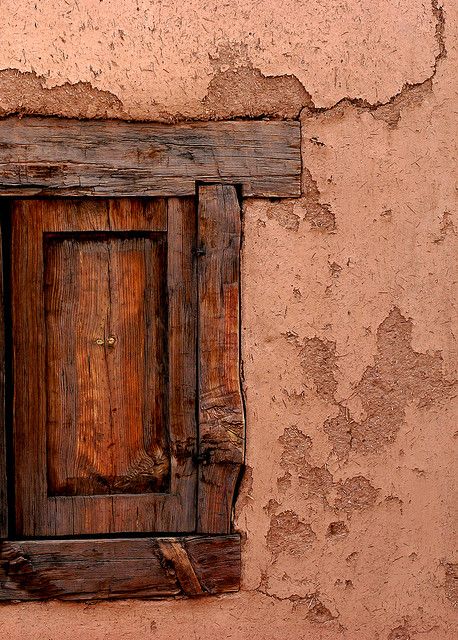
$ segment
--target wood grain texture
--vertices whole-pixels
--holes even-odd
[[[185,547],[179,540],[171,539],[163,539],[158,541],[159,548],[165,560],[173,566],[177,577],[184,592],[188,595],[200,595],[204,592]]]
[[[197,450],[196,396],[197,382],[196,344],[197,328],[197,279],[195,250],[197,227],[197,215],[194,198],[168,198],[167,203],[168,249],[167,283],[168,287],[168,325],[169,347],[168,358],[169,380],[169,427],[171,455],[171,492],[178,496],[183,510],[188,510],[196,519],[197,482],[188,483],[184,480],[188,475],[196,479],[195,455]]]
[[[148,238],[158,237],[167,230],[168,205],[165,200],[23,200],[14,202],[12,217],[12,294],[14,349],[14,439],[17,536],[55,536],[125,532],[195,532],[196,510],[196,472],[194,463],[196,427],[189,390],[195,383],[194,324],[191,244],[196,215],[193,199],[187,199],[174,209],[168,256],[169,281],[166,292],[151,288],[145,299],[145,283],[152,282],[154,270],[166,260],[146,245]],[[154,427],[151,419],[166,408],[155,406],[163,393],[161,369],[168,358],[171,368],[168,393],[176,418],[161,415],[159,422],[169,420],[167,440],[171,476],[169,493],[116,493],[130,486],[113,487],[117,477],[126,479],[126,470],[134,470],[138,481],[147,460],[150,472],[159,461],[154,451],[165,447],[163,429]],[[152,326],[173,319],[178,339],[169,342],[167,358],[164,345],[159,350],[159,358],[147,354],[163,343],[164,328]],[[93,344],[102,327],[104,341],[111,333],[118,338],[113,346]],[[43,237],[55,242],[45,270]],[[74,247],[72,242],[81,233],[88,245],[82,250],[81,238]],[[109,300],[107,273],[111,270],[110,289],[117,299]],[[169,297],[170,313],[157,312]],[[109,495],[100,495],[103,484],[108,484]],[[80,484],[70,481],[69,476],[80,479]],[[52,312],[47,327],[46,311]],[[50,465],[49,456],[57,456]]]
[[[195,194],[196,182],[213,182],[242,185],[243,196],[282,197],[300,196],[300,126],[298,122],[284,121],[195,123],[172,125],[110,121],[83,121],[52,118],[11,118],[0,120],[0,195],[23,197],[27,195],[94,196],[183,196]]]
[[[6,435],[5,396],[5,349],[4,302],[3,271],[3,258],[2,233],[0,227],[0,539],[8,536],[8,502],[7,479],[7,458]]]
[[[240,324],[239,320],[241,213],[236,191],[232,186],[211,185],[199,187],[198,240],[201,255],[198,268],[199,296],[199,450],[200,460],[198,498],[198,531],[204,533],[229,533],[231,526],[231,514],[236,484],[244,457],[244,410],[240,384],[239,343]]]
[[[105,234],[66,234],[45,235],[44,252],[45,268],[44,283],[46,337],[47,445],[48,495],[87,495],[167,491],[169,462],[167,447],[167,338],[166,233],[133,235]]]
[[[240,535],[221,536],[140,538],[128,539],[13,541],[0,543],[0,600],[31,600],[56,598],[70,600],[85,600],[117,598],[156,598],[185,595],[193,596],[232,592],[239,590],[240,570]]]

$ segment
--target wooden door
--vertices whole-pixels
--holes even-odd
[[[193,198],[17,200],[13,203],[11,221],[11,285],[14,395],[13,410],[16,534],[24,536],[53,536],[126,532],[190,532],[196,529],[195,410],[196,382],[196,290],[193,260],[196,229],[196,212]]]

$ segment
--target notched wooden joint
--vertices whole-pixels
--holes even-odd
[[[164,559],[169,567],[173,568],[174,573],[184,594],[191,596],[203,595],[204,591],[194,570],[192,563],[184,546],[181,542],[171,539],[163,539],[159,541],[159,547]]]
[[[69,600],[85,600],[126,598],[158,598],[182,596],[198,596],[238,591],[239,587],[241,566],[240,559],[240,536],[236,534],[225,535],[176,536],[153,538],[70,540],[65,539],[5,542],[0,543],[0,601],[23,600],[44,600],[54,598]]]

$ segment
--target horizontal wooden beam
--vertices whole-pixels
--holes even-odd
[[[239,587],[240,573],[240,536],[235,534],[220,536],[192,536],[115,539],[9,541],[0,542],[0,600],[35,600],[50,599],[83,600],[125,598],[158,598],[174,596],[197,596],[237,591]]]
[[[0,120],[0,196],[182,196],[194,194],[198,182],[241,185],[243,196],[280,197],[294,197],[300,195],[300,124],[293,121],[241,121],[194,123],[174,125],[112,121],[84,121],[56,118],[10,118]]]

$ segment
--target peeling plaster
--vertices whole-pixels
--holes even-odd
[[[22,2],[5,1],[0,20],[0,116],[12,113],[161,121],[243,118],[300,118],[303,156],[302,197],[294,200],[247,200],[244,204],[243,286],[243,363],[247,400],[247,468],[235,507],[236,526],[243,536],[241,593],[203,601],[123,602],[92,605],[60,603],[13,605],[0,608],[0,635],[17,640],[82,640],[127,639],[193,637],[268,640],[319,640],[409,639],[450,640],[455,639],[456,565],[451,487],[456,410],[452,406],[457,355],[453,288],[456,277],[456,196],[453,177],[456,50],[457,7],[448,0],[372,3],[355,0],[289,0],[274,9],[269,1],[222,3],[97,0]]]
[[[309,524],[300,520],[297,514],[291,511],[284,511],[277,515],[272,515],[271,520],[270,527],[266,537],[267,547],[275,560],[280,554],[285,553],[295,556],[300,556],[312,545],[316,537],[315,533]]]
[[[340,114],[347,106],[352,106],[361,111],[370,111],[375,119],[382,119],[391,127],[396,127],[399,121],[401,112],[403,108],[421,103],[425,95],[432,91],[432,82],[437,72],[439,64],[448,56],[445,43],[445,20],[443,7],[438,0],[431,0],[431,8],[436,21],[435,26],[436,53],[431,74],[423,80],[418,82],[405,82],[400,90],[385,101],[377,101],[373,102],[357,97],[344,97],[331,106],[324,108],[318,108],[314,105],[310,107],[306,105],[301,113],[302,117],[312,116],[317,113]]]
[[[377,329],[377,352],[374,365],[367,368],[361,379],[355,386],[355,394],[359,397],[365,416],[362,421],[355,421],[343,404],[339,404],[339,414],[325,422],[324,429],[334,446],[335,455],[340,459],[345,459],[352,450],[365,454],[372,453],[393,442],[405,417],[405,409],[408,403],[415,403],[420,407],[428,407],[435,403],[445,403],[449,401],[457,382],[445,380],[441,354],[421,354],[414,351],[411,346],[412,322],[403,317],[396,307]]]
[[[22,72],[11,69],[0,70],[0,116],[4,116],[16,114],[25,115],[58,115],[64,117],[91,118],[125,118],[126,114],[123,110],[121,101],[112,93],[94,88],[89,82],[78,82],[74,84],[67,83],[51,88],[46,87],[43,77],[38,77],[34,72]]]
[[[354,21],[344,8],[328,0],[323,4],[315,0],[308,6],[300,6],[305,23],[292,19],[298,8],[292,0],[273,10],[268,0],[261,0],[256,7],[237,2],[223,7],[195,0],[190,6],[179,11],[173,4],[163,3],[158,13],[155,5],[137,0],[134,13],[120,12],[116,0],[107,0],[103,3],[88,0],[80,7],[77,2],[62,14],[52,0],[19,5],[8,25],[0,25],[6,35],[0,65],[8,73],[26,74],[22,83],[17,81],[5,102],[5,113],[60,114],[60,108],[52,92],[66,86],[66,115],[77,117],[100,117],[85,114],[79,91],[73,93],[69,87],[81,84],[90,97],[98,89],[110,102],[111,117],[169,122],[184,120],[248,117],[296,118],[300,115],[329,112],[349,104],[372,111],[395,126],[399,111],[407,103],[418,98],[419,89],[430,90],[439,62],[446,58],[444,10],[439,0],[431,0],[430,15],[419,0],[404,7],[402,24],[395,9],[387,6],[383,21],[376,6],[357,7]],[[403,47],[406,28],[430,38],[427,47],[420,45],[418,36],[405,53],[404,69],[397,47]],[[306,23],[327,11],[331,19],[325,21],[319,34],[320,46],[313,46],[317,34]],[[28,74],[32,73],[42,99],[20,93]],[[288,37],[293,54],[276,50],[275,44]],[[207,20],[210,26],[216,18],[224,26],[217,35],[204,27]],[[180,24],[182,38],[179,48],[173,38],[172,24]],[[366,54],[380,71],[375,76],[364,61]],[[385,87],[393,83],[399,86],[387,96]],[[42,48],[27,44],[39,37]],[[383,37],[372,39],[378,28],[383,30]],[[353,83],[352,92],[336,96]],[[388,38],[394,38],[398,46],[390,47]],[[358,39],[367,39],[361,51]]]

